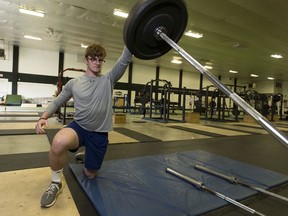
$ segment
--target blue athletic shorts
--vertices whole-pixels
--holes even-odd
[[[99,170],[101,167],[107,148],[109,142],[108,139],[108,132],[100,132],[88,131],[84,129],[75,122],[73,121],[67,125],[67,128],[71,128],[77,133],[79,141],[79,147],[84,146],[85,146],[85,168],[92,170]]]

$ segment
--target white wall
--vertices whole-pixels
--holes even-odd
[[[255,81],[256,85],[256,87],[257,88],[253,89],[259,93],[274,93],[274,88],[275,82],[270,80],[266,80],[268,81],[256,82]]]
[[[147,66],[139,64],[133,64],[132,82],[132,83],[137,84],[142,84],[144,85],[149,82],[153,79],[153,81],[156,77],[156,69],[155,67]]]
[[[200,85],[200,73],[197,73],[189,71],[183,71],[182,86],[183,87],[185,87],[189,89],[199,89]]]
[[[55,93],[55,92],[57,89],[56,85],[48,84],[42,84],[23,82],[18,82],[18,94],[26,98],[50,97],[51,99]]]
[[[12,72],[12,67],[13,63],[12,58],[13,60],[12,56],[12,53],[14,53],[10,50],[12,50],[12,46],[9,46],[8,49],[9,49],[7,53],[5,49],[5,54],[9,53],[8,54],[8,58],[5,60],[0,59],[0,71],[11,72]]]
[[[7,55],[5,60],[0,59],[0,70],[1,71],[6,72],[10,72],[12,73],[13,64],[12,57],[13,52],[10,50],[12,50],[12,46],[7,46],[7,52],[5,49],[5,55]],[[7,81],[9,80],[7,79],[1,78],[4,75],[1,75],[1,72],[0,73],[0,98],[8,94],[11,94],[12,90],[12,83]]]
[[[65,53],[64,56],[64,70],[68,68],[81,69],[86,69],[86,66],[84,62],[84,56],[78,56],[74,54],[69,53]],[[64,72],[63,77],[77,77],[82,75],[83,73],[84,72],[79,72],[68,70]]]
[[[1,98],[6,95],[9,94],[11,94],[12,89],[12,85],[11,82],[8,82],[8,79],[4,79],[0,78],[0,98]]]
[[[172,86],[172,87],[177,88],[179,87],[179,74],[180,72],[176,70],[168,69],[164,68],[160,68],[159,76],[159,80],[160,79],[166,80],[171,82]]]
[[[19,51],[19,72],[21,73],[25,73],[41,75],[46,75],[57,76],[58,72],[59,53],[50,51],[36,49],[26,48],[20,48]]]

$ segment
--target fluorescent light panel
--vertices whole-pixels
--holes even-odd
[[[185,31],[184,35],[195,38],[202,38],[203,36],[203,34],[195,32],[193,32],[190,30],[186,32]]]
[[[24,35],[24,38],[28,39],[37,40],[43,40],[41,38],[29,35]]]
[[[274,78],[272,77],[267,77],[268,80],[274,80]]]
[[[213,69],[213,67],[208,65],[205,65],[204,68],[209,69]]]
[[[238,71],[230,70],[229,69],[229,73],[238,73]]]
[[[171,61],[171,63],[176,64],[182,64],[181,57],[174,56]]]
[[[172,62],[170,63],[177,64],[182,64],[182,61],[178,59],[174,59],[170,61]]]
[[[278,59],[283,58],[283,56],[279,54],[272,54],[271,57],[273,58],[277,58]]]
[[[88,46],[89,45],[81,44],[81,48],[87,48]]]
[[[252,77],[259,77],[259,75],[253,74],[249,75]]]
[[[24,8],[20,6],[19,8],[19,12],[25,14],[31,15],[39,17],[44,17],[45,14],[44,11],[36,10],[32,10]]]
[[[120,17],[127,18],[129,14],[120,10],[121,9],[114,9],[114,10],[113,14]]]

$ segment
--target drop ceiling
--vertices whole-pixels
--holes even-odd
[[[288,80],[287,68],[288,64],[288,0],[186,0],[189,18],[186,30],[190,30],[204,34],[202,38],[196,39],[183,35],[178,44],[195,59],[204,65],[208,63],[214,68],[210,70],[215,76],[227,76],[244,80],[251,80],[250,73],[259,74],[258,80],[267,80],[267,77],[274,77],[276,81],[283,81]],[[120,54],[123,47],[123,27],[125,19],[113,15],[114,9],[119,9],[128,13],[137,1],[133,0],[120,1],[116,0],[0,0],[0,39],[6,44],[39,49],[44,49],[53,51],[74,53],[78,55],[83,54],[84,50],[80,45],[96,41],[101,43],[106,47],[108,54],[107,58],[115,60]],[[161,67],[187,71],[197,72],[184,58],[179,66],[170,62],[174,56],[181,57],[176,51],[172,50],[160,58],[147,61],[134,59],[135,63],[147,65],[157,65]],[[20,14],[18,9],[20,5],[32,9],[45,11],[45,18],[40,18],[28,15]],[[31,35],[42,38],[41,42],[23,38],[24,34]],[[271,58],[271,54],[279,54],[284,57],[280,59]],[[238,71],[238,74],[230,74],[229,70]]]

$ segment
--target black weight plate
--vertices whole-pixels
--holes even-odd
[[[186,4],[184,0],[140,0],[135,5],[130,12],[125,22],[123,33],[124,43],[133,55],[138,58],[147,60],[156,58],[161,56],[168,52],[172,47],[167,43],[164,40],[158,39],[154,36],[157,28],[161,27],[165,27],[165,34],[172,40],[177,43],[182,36],[187,24],[188,17],[188,13],[186,8]]]

